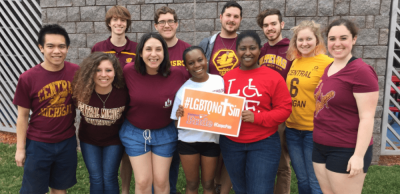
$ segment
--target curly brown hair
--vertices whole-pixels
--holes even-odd
[[[112,64],[115,72],[115,76],[112,85],[119,89],[125,87],[125,83],[124,81],[122,68],[119,63],[118,59],[112,54],[99,52],[95,52],[86,57],[80,65],[80,69],[75,73],[74,78],[72,83],[73,93],[72,97],[75,103],[78,101],[80,101],[86,104],[88,103],[93,92],[95,87],[94,77],[96,73],[97,69],[101,62],[105,60],[109,60]]]

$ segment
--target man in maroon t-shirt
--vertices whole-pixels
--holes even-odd
[[[236,46],[237,30],[239,29],[242,18],[242,8],[237,2],[233,1],[228,1],[223,7],[222,11],[220,15],[221,31],[214,35],[210,37],[205,38],[201,41],[199,45],[205,52],[209,67],[208,69],[209,73],[224,76],[226,72],[227,72],[239,66],[239,61],[236,55]]]
[[[261,49],[261,53],[259,57],[259,64],[270,68],[280,73],[282,77],[286,80],[287,75],[292,63],[293,62],[286,58],[286,53],[289,46],[290,40],[282,37],[282,33],[281,33],[285,23],[282,20],[282,16],[279,10],[275,9],[268,9],[261,12],[257,17],[257,24],[261,27],[263,31],[265,36],[268,40]],[[289,194],[290,192],[291,175],[290,160],[286,141],[285,130],[286,127],[284,123],[279,125],[278,130],[280,136],[281,142],[281,155],[280,162],[277,174],[277,181],[274,190],[274,194]]]
[[[46,25],[40,30],[38,39],[39,47],[44,56],[44,62],[35,66],[20,75],[13,102],[18,107],[17,130],[17,148],[15,156],[15,160],[18,166],[24,166],[24,174],[20,193],[47,193],[50,186],[52,193],[66,193],[66,189],[71,187],[76,184],[76,171],[77,163],[76,142],[74,121],[76,113],[72,100],[72,89],[71,84],[73,77],[79,66],[65,61],[70,41],[66,30],[58,25]],[[29,121],[29,112],[32,111],[31,117]]]
[[[115,54],[115,55],[119,60],[120,64],[122,68],[128,63],[135,61],[137,43],[129,40],[125,35],[130,27],[131,23],[131,17],[130,13],[126,8],[122,6],[116,5],[111,8],[107,11],[106,16],[105,23],[107,27],[111,32],[111,36],[106,40],[96,43],[93,47],[91,51],[94,52],[98,51],[102,52]]]
[[[164,6],[156,10],[154,18],[154,26],[155,28],[163,38],[167,44],[168,48],[168,52],[171,65],[171,68],[179,69],[181,71],[185,74],[188,80],[190,76],[184,65],[182,56],[185,49],[191,46],[191,45],[181,40],[176,37],[176,31],[178,27],[178,18],[176,12],[172,9],[166,6]],[[170,173],[169,177],[170,183],[170,193],[173,194],[177,193],[176,189],[176,185],[178,177],[179,171],[179,166],[180,160],[178,151],[176,150],[173,157],[170,169]]]

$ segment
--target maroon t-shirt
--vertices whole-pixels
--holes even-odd
[[[168,48],[169,58],[171,65],[171,69],[178,69],[184,73],[187,77],[188,80],[191,77],[189,72],[187,71],[183,62],[183,53],[185,49],[191,46],[191,45],[179,39],[178,38],[178,42],[173,46]]]
[[[239,60],[236,54],[236,39],[238,38],[221,38],[219,34],[215,41],[211,57],[209,63],[209,70],[210,74],[216,74],[222,76],[223,76],[229,71],[237,67],[239,67]]]
[[[118,89],[114,87],[109,95],[107,99],[108,94],[104,95],[99,94],[99,97],[94,91],[88,104],[78,101],[77,107],[81,112],[81,120],[79,130],[79,137],[80,141],[94,145],[99,146],[120,145],[121,143],[118,132],[122,125],[124,118],[124,113],[127,108],[128,103],[129,99],[128,93],[126,89]],[[103,102],[98,98],[100,97],[105,103],[105,108],[103,108]]]
[[[72,100],[72,89],[71,84],[75,72],[79,69],[78,65],[65,61],[64,62],[64,68],[56,72],[47,71],[39,64],[20,75],[14,98],[13,103],[19,106],[30,109],[32,112],[27,131],[27,138],[31,140],[48,143],[58,143],[73,136],[75,132],[74,120],[76,115],[75,107]]]
[[[355,148],[357,139],[357,135],[359,123],[359,116],[356,101],[352,93],[363,93],[379,91],[378,80],[377,76],[373,68],[361,60],[363,59],[355,59],[347,64],[345,67],[338,72],[328,77],[327,73],[331,65],[327,67],[315,91],[316,105],[316,109],[314,115],[314,125],[313,140],[317,143],[324,145],[337,147],[350,148]],[[372,146],[372,138],[370,144]]]
[[[152,75],[147,74],[143,75],[137,72],[134,67],[134,63],[130,63],[125,66],[124,71],[124,75],[128,90],[129,90],[130,101],[126,118],[127,118],[130,123],[135,126],[142,129],[157,129],[165,127],[172,121],[170,118],[173,103],[176,93],[186,80],[186,76],[182,72],[175,68],[171,68],[171,72],[168,77],[164,77],[160,74]]]
[[[292,61],[291,61],[286,58],[287,50],[289,46],[290,40],[286,38],[284,38],[273,46],[270,46],[268,42],[264,44],[265,45],[261,48],[261,52],[259,58],[259,64],[263,66],[266,66],[276,71],[281,74],[285,81],[287,76],[287,75],[292,64]]]
[[[137,43],[132,41],[131,41],[126,37],[127,42],[124,46],[120,47],[117,47],[112,44],[110,40],[111,36],[108,39],[97,43],[94,45],[91,51],[92,53],[98,51],[102,52],[115,54],[115,55],[119,60],[120,64],[123,68],[127,63],[134,62],[135,60]]]

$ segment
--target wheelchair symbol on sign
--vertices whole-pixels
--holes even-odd
[[[254,85],[251,85],[251,83],[253,80],[251,77],[249,80],[249,85],[244,87],[243,90],[243,92],[244,96],[249,97],[254,97],[256,95],[259,97],[263,95],[261,93],[260,95],[257,89]],[[251,95],[247,95],[246,92],[246,88],[248,88],[248,90],[253,90],[256,92]]]

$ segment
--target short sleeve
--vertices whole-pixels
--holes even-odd
[[[356,93],[363,93],[379,91],[378,78],[374,70],[370,65],[364,64],[362,65],[361,65],[356,74],[353,85],[353,92]]]
[[[91,52],[92,53],[98,51],[97,46],[98,43],[97,43],[92,47]]]
[[[17,86],[13,101],[13,104],[26,108],[31,109],[31,101],[29,89],[30,87],[26,84],[27,82],[26,78],[24,76],[20,76]]]
[[[183,91],[183,87],[181,87],[178,91],[175,97],[174,103],[172,109],[170,118],[174,120],[178,120],[176,116],[176,112],[180,104],[181,104],[183,92],[181,91]]]

